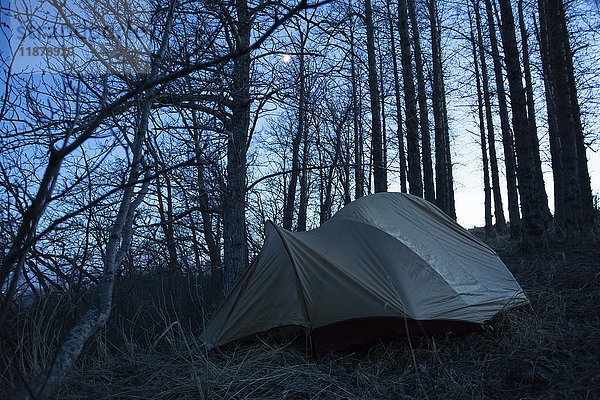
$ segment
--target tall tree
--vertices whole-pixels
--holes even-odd
[[[435,202],[435,192],[431,150],[427,101],[427,95],[425,85],[424,69],[422,57],[419,29],[415,6],[415,0],[407,0],[408,12],[411,24],[413,48],[414,48],[415,67],[417,82],[417,100],[419,108],[419,122],[421,135],[424,191],[425,199],[431,202]]]
[[[387,191],[387,172],[383,157],[383,149],[381,125],[380,95],[378,86],[376,54],[372,10],[370,0],[365,0],[365,22],[367,37],[368,79],[370,96],[372,133],[371,138],[371,150],[373,170],[374,188],[374,192],[383,192]]]
[[[563,182],[563,172],[562,161],[560,155],[560,140],[558,134],[557,110],[552,90],[552,77],[550,73],[550,68],[548,60],[548,40],[545,28],[542,36],[537,28],[537,24],[534,18],[534,22],[536,29],[536,33],[540,47],[540,54],[542,61],[542,72],[544,84],[547,114],[548,132],[550,147],[553,176],[555,215],[554,221],[560,225],[560,221],[564,219],[564,213],[569,211],[562,205],[564,204],[565,186]],[[539,7],[541,21],[544,18],[543,7]]]
[[[350,57],[351,67],[352,104],[354,143],[355,155],[354,164],[355,192],[355,198],[361,198],[364,194],[364,183],[363,160],[363,144],[362,131],[360,127],[360,121],[361,105],[358,94],[358,72],[359,64],[356,59],[356,48],[354,34],[354,29],[353,25],[350,29],[350,43],[351,53]],[[351,12],[350,22],[352,25],[352,14]]]
[[[439,28],[438,17],[437,4],[436,0],[429,0],[428,4],[432,46],[432,57],[433,73],[432,90],[435,134],[436,170],[436,204],[445,212],[452,217],[456,218],[454,198],[452,168],[449,138],[449,131],[443,74],[441,39],[441,32]]]
[[[566,65],[570,98],[574,122],[575,122],[577,154],[578,174],[580,189],[582,216],[582,234],[587,235],[587,229],[596,229],[594,200],[592,192],[585,145],[583,127],[581,119],[581,112],[577,92],[577,85],[575,75],[573,60],[573,53],[569,41],[569,34],[564,9],[564,7],[558,9],[560,17],[563,47],[566,55]]]
[[[206,168],[202,163],[198,163],[196,174],[196,182],[198,189],[198,201],[201,208],[202,231],[203,233],[212,270],[221,268],[221,255],[219,243],[219,230],[217,227],[219,222],[217,218],[216,224],[213,223],[213,216],[210,211],[209,192],[205,178],[206,172]],[[192,111],[192,123],[190,127],[194,144],[194,153],[197,159],[200,160],[204,159],[200,145],[201,133],[198,124],[196,113]]]
[[[568,239],[577,238],[582,232],[586,234],[593,225],[593,206],[580,112],[577,96],[574,69],[563,2],[553,0],[546,2],[538,2],[542,59],[551,97],[556,125],[557,146],[552,154],[554,167],[554,157],[558,157],[557,164],[562,169],[555,172],[555,178],[561,179],[563,187],[560,202],[556,202],[556,221],[565,231]]]
[[[308,32],[305,34],[301,29],[297,29],[300,37],[299,43],[298,68],[298,101],[297,128],[294,136],[292,140],[292,163],[290,177],[285,203],[283,217],[283,228],[291,231],[295,205],[297,182],[300,175],[300,148],[302,139],[304,135],[304,126],[306,118],[305,110],[306,106],[306,84],[305,61],[305,56],[304,52],[306,43],[308,36]]]
[[[483,97],[487,127],[487,138],[489,150],[489,158],[492,182],[492,187],[494,202],[494,212],[496,228],[499,232],[503,232],[506,228],[506,222],[504,214],[499,175],[495,144],[495,137],[493,120],[491,102],[491,94],[490,92],[486,58],[481,26],[480,5],[479,0],[474,0],[473,4],[474,8],[477,33],[477,39],[479,50],[479,56],[481,63],[481,75],[482,81]]]
[[[471,39],[476,86],[477,98],[477,104],[479,124],[481,149],[482,153],[483,176],[484,188],[484,210],[485,226],[486,232],[491,233],[492,222],[491,201],[491,191],[489,173],[488,159],[486,142],[487,142],[484,118],[484,106],[482,97],[481,80],[479,69],[479,63],[477,55],[477,43],[475,39],[474,31],[471,18],[472,19],[469,8],[469,18],[471,26],[470,39]],[[476,7],[479,5],[475,2],[474,6]]]
[[[360,127],[360,123],[361,103],[358,96],[358,69],[360,64],[356,59],[356,46],[354,36],[354,26],[350,26],[350,67],[352,90],[352,124],[354,131],[354,184],[355,198],[363,197],[365,192],[365,179],[363,165],[363,142],[362,131]],[[350,25],[352,21],[353,12],[350,15]]]
[[[395,33],[393,20],[389,2],[387,3],[388,11],[391,47],[391,52],[394,82],[395,103],[396,109],[397,130],[400,182],[401,192],[406,193],[407,191],[407,172],[406,157],[404,141],[404,134],[402,124],[402,112],[400,86],[399,77],[399,73],[395,40]]]
[[[383,50],[379,42],[379,37],[377,41],[377,46],[379,49],[379,92],[381,95],[381,143],[382,161],[385,168],[386,174],[386,181],[385,185],[387,189],[387,169],[388,165],[387,160],[387,126],[385,116],[385,103],[387,95],[386,93],[384,73],[383,66],[384,66],[383,57]]]
[[[400,38],[401,56],[404,96],[406,111],[406,132],[408,159],[408,174],[409,190],[411,194],[423,197],[423,187],[421,171],[419,142],[418,125],[416,105],[416,98],[413,74],[409,29],[408,13],[406,0],[398,0],[398,17]]]
[[[308,123],[305,123],[303,129],[303,134],[302,139],[303,143],[302,160],[301,166],[302,172],[300,179],[300,192],[297,231],[306,231],[307,225],[307,214],[309,195],[309,178],[310,170],[309,172],[308,167],[310,152],[310,144],[308,140]]]
[[[246,183],[248,130],[250,125],[250,71],[251,55],[247,52],[234,59],[231,88],[231,118],[227,121],[226,128],[229,136],[227,146],[227,186],[223,202],[223,228],[225,277],[224,281],[223,294],[228,294],[247,265],[247,247],[245,209],[246,203]],[[242,52],[250,47],[251,27],[252,22],[250,10],[246,0],[236,0],[235,6],[236,16],[234,27],[236,32],[235,51]]]
[[[160,170],[167,170],[167,165],[163,158],[160,147],[157,142],[156,137],[153,137],[153,143],[149,141],[147,148],[153,158],[155,163],[156,181],[156,194],[158,202],[158,206],[161,226],[166,244],[167,251],[169,259],[168,264],[169,279],[172,279],[172,273],[176,271],[178,267],[177,258],[177,251],[174,234],[173,213],[173,193],[171,179],[168,173],[164,174],[166,196],[163,192],[163,186],[161,181]]]
[[[535,115],[535,106],[533,90],[533,84],[531,72],[529,53],[528,34],[523,13],[523,0],[518,0],[518,16],[521,39],[521,43],[523,63],[523,70],[525,81],[525,88],[527,111],[528,121],[532,133],[537,136],[537,127]]]
[[[380,77],[379,82],[380,86],[381,108],[381,116],[382,138],[382,163],[385,168],[386,172],[386,183],[385,185],[387,189],[387,170],[388,166],[387,157],[387,135],[386,112],[386,89],[385,85],[384,70],[383,51],[378,39],[379,57],[379,75]]]
[[[491,0],[485,0],[486,13],[494,70],[500,120],[506,172],[506,176],[508,196],[508,205],[510,224],[510,231],[513,238],[518,237],[520,233],[520,223],[519,202],[516,177],[516,162],[514,150],[514,143],[510,125],[504,82],[503,70],[499,51],[493,10]]]
[[[516,38],[513,11],[509,0],[499,0],[502,23],[500,27],[505,56],[508,84],[509,82],[511,104],[513,119],[513,128],[515,136],[515,145],[518,162],[517,174],[519,185],[519,191],[521,199],[521,208],[523,219],[523,238],[526,243],[530,241],[536,242],[545,240],[545,236],[550,214],[548,207],[541,167],[538,138],[528,121],[525,94],[522,81],[523,77],[520,64],[520,60]]]

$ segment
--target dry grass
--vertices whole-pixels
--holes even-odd
[[[284,332],[263,335],[256,340],[235,344],[207,353],[196,337],[197,329],[173,320],[171,314],[151,307],[138,313],[139,325],[143,314],[153,310],[152,327],[130,335],[127,328],[116,323],[112,329],[123,331],[118,346],[108,333],[97,336],[88,353],[78,364],[56,395],[59,399],[102,398],[154,399],[211,399],[220,398],[243,399],[283,398],[296,399],[439,399],[489,398],[493,399],[600,398],[600,244],[583,248],[560,249],[525,255],[504,254],[503,258],[530,297],[531,307],[499,314],[493,322],[493,331],[460,337],[412,338],[412,351],[405,337],[358,351],[332,355],[316,360],[307,355],[304,338]]]

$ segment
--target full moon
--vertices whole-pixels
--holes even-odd
[[[282,57],[282,59],[284,63],[288,63],[291,62],[292,58],[289,54],[284,54]]]

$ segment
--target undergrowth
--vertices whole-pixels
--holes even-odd
[[[547,250],[533,254],[500,253],[528,296],[532,306],[501,313],[494,318],[489,331],[463,336],[448,335],[429,338],[400,338],[356,351],[332,354],[316,360],[310,356],[304,334],[287,331],[277,331],[208,352],[197,338],[214,305],[200,302],[196,284],[180,282],[165,286],[149,283],[145,286],[134,283],[117,291],[115,310],[106,329],[96,335],[55,396],[59,399],[137,398],[142,399],[209,399],[224,398],[247,399],[279,398],[300,399],[452,399],[479,398],[502,399],[572,398],[593,399],[600,396],[600,245]],[[3,342],[0,361],[3,365],[0,393],[15,383],[36,372],[50,360],[62,332],[79,311],[65,307],[71,299],[55,299],[16,316],[11,326],[12,342]]]

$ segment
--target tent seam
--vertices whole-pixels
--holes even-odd
[[[271,224],[274,226],[280,239],[282,242],[285,250],[290,260],[296,279],[297,285],[299,289],[302,302],[307,321],[309,325],[308,329],[312,331],[312,323],[308,311],[304,289],[300,281],[298,271],[290,251],[286,241],[280,231],[280,229],[275,223]]]

